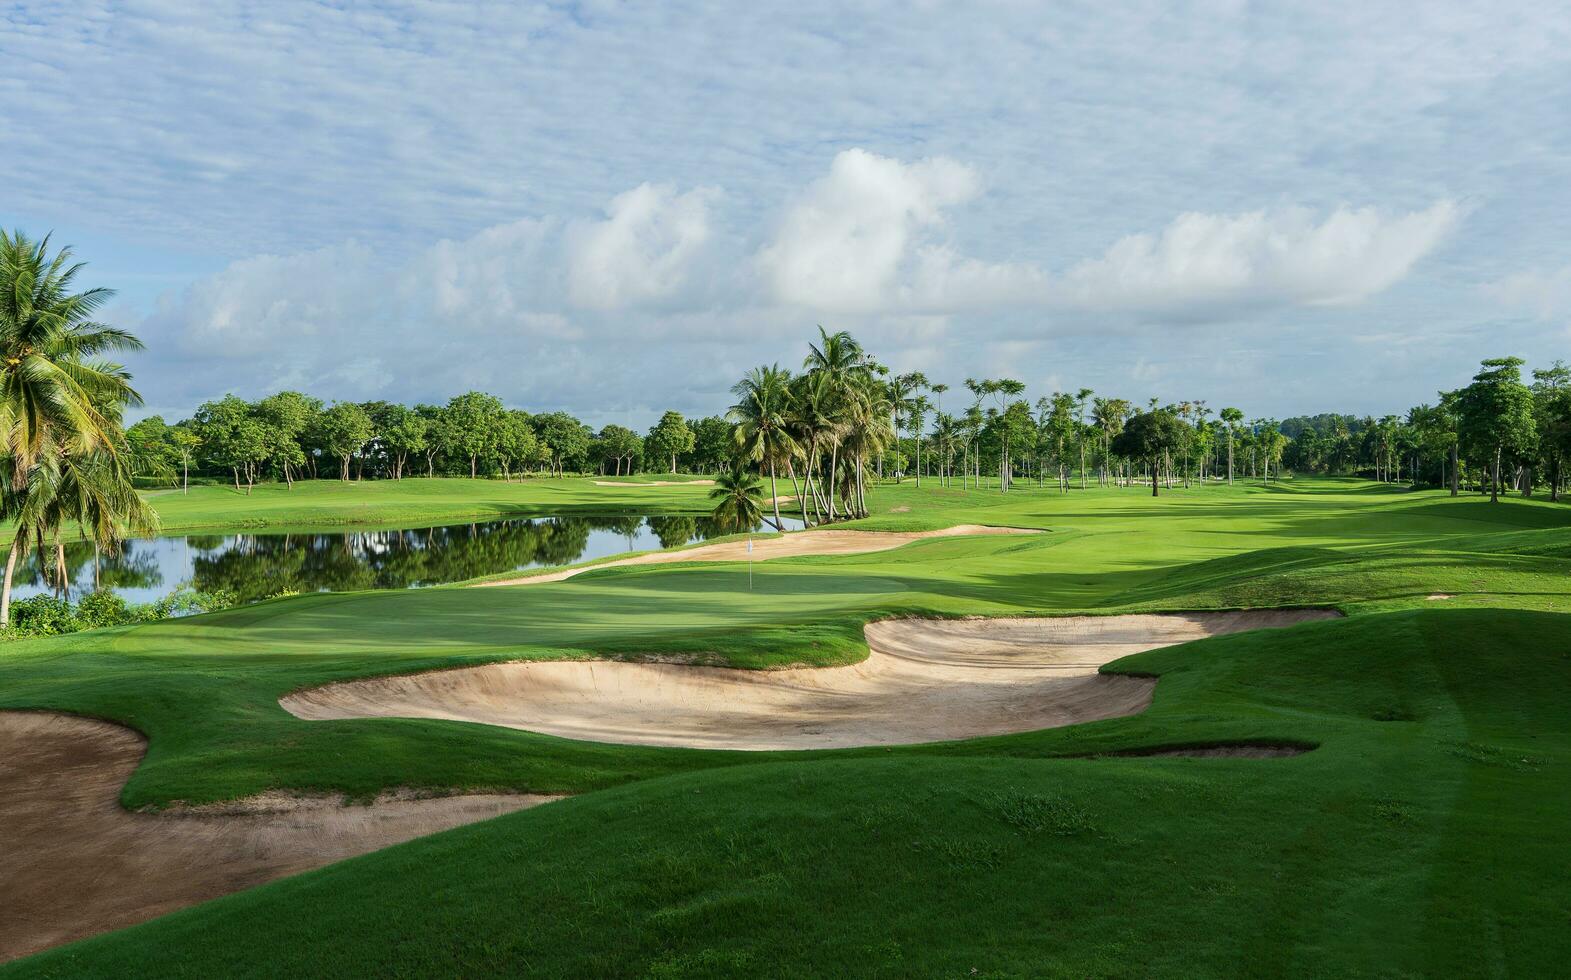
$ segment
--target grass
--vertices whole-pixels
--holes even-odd
[[[350,525],[411,526],[519,516],[574,514],[707,512],[712,509],[703,486],[640,487],[632,484],[651,479],[700,480],[703,476],[666,476],[550,479],[533,477],[513,482],[451,478],[357,481],[317,480],[296,483],[292,488],[278,483],[258,484],[249,495],[228,485],[192,486],[187,494],[176,490],[149,491],[144,494],[160,515],[164,532],[273,528],[284,529]]]
[[[555,585],[303,596],[186,620],[9,645],[0,656],[0,706],[69,710],[128,723],[149,735],[152,749],[122,797],[131,806],[220,800],[276,787],[370,795],[391,786],[579,793],[575,798],[393,848],[22,961],[0,973],[39,976],[222,974],[873,975],[1554,974],[1567,951],[1571,884],[1559,846],[1571,829],[1571,619],[1571,511],[1540,501],[1485,502],[1332,480],[1278,487],[1212,488],[1153,499],[1132,491],[994,493],[894,486],[877,490],[871,527],[915,529],[971,522],[1046,527],[1044,536],[929,540],[887,553],[758,563],[750,593],[740,564],[604,568]],[[897,749],[743,753],[598,745],[476,725],[406,720],[299,722],[276,706],[282,692],[337,679],[506,659],[677,654],[753,667],[850,662],[865,654],[859,626],[876,616],[1089,612],[1327,604],[1345,609],[1349,619],[1206,641],[1128,658],[1108,668],[1161,676],[1153,708],[1132,718],[1041,732]],[[1114,757],[1134,749],[1236,742],[1315,746],[1282,760]],[[688,488],[638,489],[638,508],[685,500]]]

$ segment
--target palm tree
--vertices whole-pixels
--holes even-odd
[[[914,443],[915,465],[914,471],[916,486],[920,487],[922,461],[922,433],[927,412],[932,409],[932,405],[925,396],[919,395],[911,400],[909,416]]]
[[[154,518],[132,488],[121,420],[124,407],[141,403],[123,367],[100,357],[110,351],[140,349],[141,343],[131,334],[89,319],[113,293],[101,288],[72,293],[72,284],[83,265],[70,263],[70,249],[61,249],[50,259],[48,237],[35,243],[21,233],[0,232],[0,434],[9,493],[0,502],[0,516],[13,520],[16,528],[0,590],[0,627],[9,623],[10,592],[16,561],[35,545],[41,551],[52,541],[61,584],[66,584],[60,529],[74,520],[100,548],[116,549],[127,533],[152,527]]]
[[[22,233],[0,231],[0,433],[13,460],[12,489],[20,491],[47,444],[54,444],[67,454],[101,448],[114,452],[119,431],[117,407],[141,404],[122,366],[100,359],[100,355],[113,351],[142,349],[141,342],[127,332],[89,319],[113,294],[105,288],[71,292],[82,263],[70,264],[71,249],[62,247],[51,260],[48,254],[49,237],[34,243]]]
[[[1077,424],[1077,438],[1080,460],[1080,486],[1082,490],[1086,489],[1086,469],[1085,448],[1086,438],[1089,433],[1089,427],[1087,423],[1087,406],[1094,393],[1093,389],[1081,388],[1076,395],[1077,412],[1076,416]]]
[[[849,395],[842,404],[842,432],[841,445],[852,464],[848,469],[841,496],[851,502],[848,507],[856,516],[865,517],[869,512],[866,501],[864,470],[865,461],[884,452],[896,435],[896,431],[891,424],[885,387],[869,376],[851,387]]]
[[[854,386],[871,376],[872,364],[861,345],[845,330],[831,334],[819,325],[820,344],[810,344],[810,351],[803,364],[809,375],[823,378],[826,386],[824,407],[837,424],[831,428],[835,436],[823,442],[821,447],[829,449],[830,457],[827,479],[823,481],[829,520],[836,518],[835,499],[839,484],[840,442],[839,436],[843,434],[844,407],[852,395]]]
[[[711,515],[712,519],[722,527],[735,532],[747,531],[755,528],[762,522],[762,489],[758,477],[749,469],[743,460],[732,461],[731,468],[717,475],[714,488],[709,492],[709,497],[718,502]]]
[[[782,460],[789,461],[798,453],[798,446],[788,430],[788,416],[791,398],[791,372],[774,365],[752,369],[731,391],[740,399],[726,414],[734,424],[733,438],[745,456],[753,461],[765,463],[768,467],[775,529],[783,531],[777,486],[777,463]]]
[[[1234,440],[1236,428],[1244,419],[1244,414],[1238,409],[1234,407],[1224,407],[1220,413],[1220,419],[1225,424],[1228,436],[1228,482],[1231,486],[1234,481]]]
[[[1026,387],[1022,382],[1012,379],[1001,379],[993,382],[987,382],[993,392],[999,395],[1001,406],[999,412],[1000,417],[1005,423],[1002,430],[1003,436],[1000,459],[1000,490],[1006,494],[1009,488],[1010,435],[1006,417],[1010,400],[1024,393]]]
[[[804,522],[808,524],[807,505],[810,500],[821,523],[828,509],[821,486],[815,487],[815,480],[823,450],[839,438],[841,431],[832,379],[827,374],[820,372],[797,376],[792,383],[787,429],[798,445],[804,461],[805,478],[802,493]]]

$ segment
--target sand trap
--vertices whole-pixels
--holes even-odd
[[[662,480],[658,481],[642,482],[599,480],[593,481],[596,486],[625,487],[655,487],[678,486],[713,486],[716,481],[709,479],[699,479],[701,480],[669,481]]]
[[[0,712],[0,962],[77,939],[140,922],[179,908],[402,841],[545,802],[553,797],[517,795],[473,795],[423,799],[389,796],[369,806],[343,806],[341,800],[269,794],[218,808],[197,808],[153,814],[128,812],[117,802],[122,786],[145,754],[146,740],[130,729],[100,721],[45,712]]]
[[[1153,679],[1097,674],[1101,665],[1133,653],[1220,634],[1336,617],[1328,610],[1266,610],[1258,611],[1090,617],[883,621],[865,627],[871,655],[856,666],[769,671],[612,661],[517,662],[340,683],[289,694],[280,702],[292,715],[311,720],[384,717],[447,719],[496,725],[600,742],[749,750],[826,748],[917,743],[1041,729],[1139,713],[1149,705],[1155,684]]]
[[[1425,598],[1429,601],[1442,601],[1454,598],[1454,594],[1438,593],[1434,593],[1429,595]]]
[[[923,539],[956,536],[1038,534],[1038,529],[969,525],[961,525],[945,529],[919,532],[888,532],[830,529],[813,529],[753,540],[751,557],[754,561],[793,556],[861,554],[889,550]],[[735,540],[685,549],[653,552],[595,564],[495,581],[479,583],[474,587],[491,587],[558,582],[588,571],[621,566],[687,562],[724,562],[748,560],[747,540]]]

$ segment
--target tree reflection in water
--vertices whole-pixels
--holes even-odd
[[[625,551],[672,547],[730,532],[704,517],[617,515],[502,520],[417,529],[192,536],[128,542],[120,555],[99,557],[96,563],[92,545],[78,542],[65,547],[74,598],[94,588],[96,582],[125,594],[134,601],[149,601],[186,584],[202,592],[229,591],[248,602],[285,592],[345,591],[426,586],[533,567],[568,564]],[[35,554],[17,570],[18,596],[51,591]]]

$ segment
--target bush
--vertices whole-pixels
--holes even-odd
[[[43,636],[74,632],[83,628],[68,601],[47,595],[38,595],[12,603],[11,609],[11,624],[8,630],[19,635]]]
[[[38,595],[12,603],[10,625],[0,631],[0,639],[59,635],[87,629],[149,622],[236,606],[239,601],[235,593],[225,590],[206,592],[183,588],[151,604],[132,604],[116,593],[106,590],[89,593],[75,604],[49,595]]]

